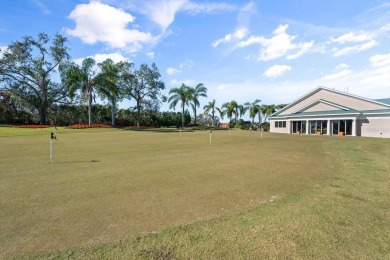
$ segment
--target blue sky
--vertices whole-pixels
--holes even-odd
[[[111,0],[89,1],[54,0],[1,0],[0,19],[0,48],[4,48],[13,41],[19,40],[24,36],[35,36],[42,31],[50,35],[60,33],[68,38],[71,58],[78,61],[91,55],[99,62],[110,56],[114,61],[131,60],[137,67],[142,63],[156,63],[166,85],[166,95],[171,87],[178,87],[183,83],[193,87],[202,82],[208,89],[208,98],[200,99],[202,108],[209,100],[216,99],[218,107],[227,101],[234,100],[243,103],[261,99],[263,104],[289,103],[318,86],[323,86],[370,98],[390,98],[390,1],[374,0],[308,0],[206,1],[184,0]],[[125,108],[133,105],[132,101],[121,104]],[[167,110],[169,105],[163,104],[162,109]]]

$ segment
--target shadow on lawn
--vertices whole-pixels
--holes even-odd
[[[97,163],[102,161],[99,160],[87,160],[83,161],[54,161],[54,163]]]
[[[167,133],[178,133],[180,132],[179,129],[173,128],[152,128],[146,129],[138,128],[140,129],[134,128],[123,128],[120,130],[127,131],[137,131],[150,132]],[[194,130],[190,129],[185,129],[181,131],[184,133],[185,132],[194,132]]]
[[[168,133],[178,133],[181,131],[177,128],[121,128],[121,130],[126,131],[140,131],[149,132]],[[215,131],[226,131],[229,129],[221,128],[201,127],[187,127],[182,130],[183,133],[187,132],[204,131],[208,131],[210,130]]]

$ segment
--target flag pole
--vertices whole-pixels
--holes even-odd
[[[53,163],[53,138],[52,137],[53,133],[51,133],[50,142],[50,163]]]
[[[56,139],[56,137],[55,133],[51,132],[50,135],[50,163],[53,163],[53,139]]]

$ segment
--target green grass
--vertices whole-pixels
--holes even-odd
[[[115,129],[101,129],[92,131],[59,129],[53,164],[48,163],[48,137],[45,132],[6,136],[0,128],[0,215],[0,258],[23,255],[27,258],[175,258],[183,259],[216,258],[234,259],[241,258],[315,258],[338,259],[353,258],[390,258],[390,193],[389,189],[390,157],[390,140],[386,139],[264,134],[262,141],[256,131],[215,131],[210,145],[208,131],[184,132],[180,138],[178,131],[126,131]]]

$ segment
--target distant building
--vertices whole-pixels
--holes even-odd
[[[323,87],[318,87],[270,116],[270,132],[296,134],[319,135],[339,135],[354,136],[377,137],[383,137],[390,138],[390,98],[374,100]]]
[[[221,128],[228,128],[229,127],[229,123],[220,123],[219,126]]]

